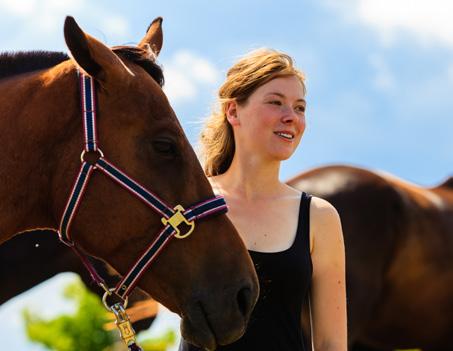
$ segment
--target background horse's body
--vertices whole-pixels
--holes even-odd
[[[176,211],[166,204],[188,206],[201,202],[208,205],[196,218],[213,213],[205,199],[214,199],[214,193],[162,89],[163,79],[162,72],[155,60],[162,46],[161,18],[155,19],[138,46],[110,48],[81,30],[73,18],[67,16],[64,28],[65,41],[72,55],[72,59],[41,52],[0,57],[0,66],[9,67],[0,79],[0,137],[2,143],[0,167],[0,244],[21,232],[45,228],[62,233],[60,223],[75,179],[81,167],[81,150],[89,151],[82,162],[87,175],[95,164],[99,169],[94,171],[80,201],[74,202],[75,215],[65,222],[71,224],[71,239],[81,251],[103,259],[121,274],[131,278],[129,285],[118,285],[116,293],[123,289],[128,292],[138,281],[142,289],[182,317],[182,333],[189,342],[210,349],[233,342],[242,335],[258,295],[258,283],[251,259],[230,220],[222,213],[196,222],[195,232],[184,240],[158,241],[166,246],[152,251],[162,225],[161,217],[169,219]],[[143,190],[141,198],[104,170],[98,161],[110,161],[128,174],[127,180]],[[89,122],[81,107],[81,96],[88,96],[85,89],[82,93],[78,72],[93,84],[94,105],[83,107],[97,114],[96,123]],[[164,213],[143,199],[143,192],[157,191],[160,203],[165,205]],[[87,149],[97,133],[97,143],[105,156]],[[180,224],[166,225],[167,233],[173,233]],[[24,66],[17,71],[17,61]],[[96,126],[84,128],[84,123]]]
[[[359,344],[379,350],[389,350],[419,347],[425,350],[453,350],[452,334],[453,320],[453,178],[434,188],[423,188],[400,180],[392,176],[347,166],[331,166],[318,168],[305,172],[290,180],[288,184],[328,200],[335,206],[341,217],[345,240],[347,270],[348,314],[349,340],[356,350],[363,349]]]

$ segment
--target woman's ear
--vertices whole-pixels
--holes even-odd
[[[229,123],[233,126],[241,125],[240,124],[240,120],[239,122],[238,115],[237,102],[233,100],[233,101],[228,102],[225,110],[226,116]]]

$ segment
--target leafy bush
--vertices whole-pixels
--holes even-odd
[[[116,329],[109,331],[104,328],[105,324],[114,316],[108,314],[98,296],[90,292],[85,286],[82,281],[78,279],[73,283],[69,284],[64,291],[64,297],[76,303],[76,312],[72,315],[61,315],[49,320],[45,320],[28,310],[23,310],[23,315],[25,322],[27,335],[30,340],[41,344],[50,350],[59,351],[106,351],[127,350],[126,346],[119,339],[119,334]],[[170,330],[160,337],[144,339],[139,343],[144,351],[165,351],[167,348],[175,343],[176,336],[174,331]]]
[[[145,351],[166,351],[168,347],[174,344],[176,340],[176,334],[174,331],[170,330],[163,335],[159,337],[147,339],[140,341],[140,345],[143,349]]]
[[[40,343],[51,350],[60,351],[96,351],[105,350],[115,342],[115,334],[111,331],[106,331],[103,327],[108,320],[108,316],[100,301],[98,296],[88,291],[80,280],[77,281],[67,286],[64,291],[65,298],[76,301],[77,309],[74,315],[62,315],[50,320],[46,320],[42,319],[28,310],[24,310],[23,314],[26,326],[27,337],[31,340]]]

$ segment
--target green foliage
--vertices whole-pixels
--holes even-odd
[[[163,335],[162,336],[150,339],[146,339],[139,342],[140,345],[143,349],[145,351],[166,351],[168,347],[173,345],[175,343],[176,339],[176,334],[173,330],[169,330]]]
[[[99,351],[105,349],[114,343],[115,337],[113,332],[104,330],[103,326],[107,321],[107,316],[101,302],[96,295],[88,291],[80,280],[79,280],[66,287],[64,294],[65,297],[76,302],[77,309],[75,315],[61,315],[51,320],[44,320],[27,310],[23,311],[27,334],[30,340],[40,343],[51,350],[60,351]]]
[[[41,344],[50,350],[59,351],[102,351],[127,350],[126,346],[119,339],[119,334],[117,330],[107,331],[104,329],[104,325],[109,322],[107,313],[98,296],[90,292],[80,280],[76,280],[75,282],[67,286],[64,291],[65,298],[75,301],[76,311],[74,315],[62,315],[50,320],[45,320],[39,317],[28,310],[23,311],[27,335],[30,340]],[[170,346],[174,344],[176,339],[176,335],[174,331],[170,330],[160,337],[144,339],[139,343],[144,351],[165,351]]]

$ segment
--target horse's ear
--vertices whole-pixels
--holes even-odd
[[[148,28],[147,32],[143,39],[142,39],[138,45],[140,48],[145,48],[148,44],[156,56],[160,53],[163,43],[162,21],[163,21],[162,17],[157,17],[153,21]]]
[[[111,49],[93,37],[83,32],[72,16],[67,16],[64,24],[64,34],[66,43],[71,53],[73,58],[84,71],[97,79],[104,80],[112,78],[125,80],[133,75],[119,58]]]

